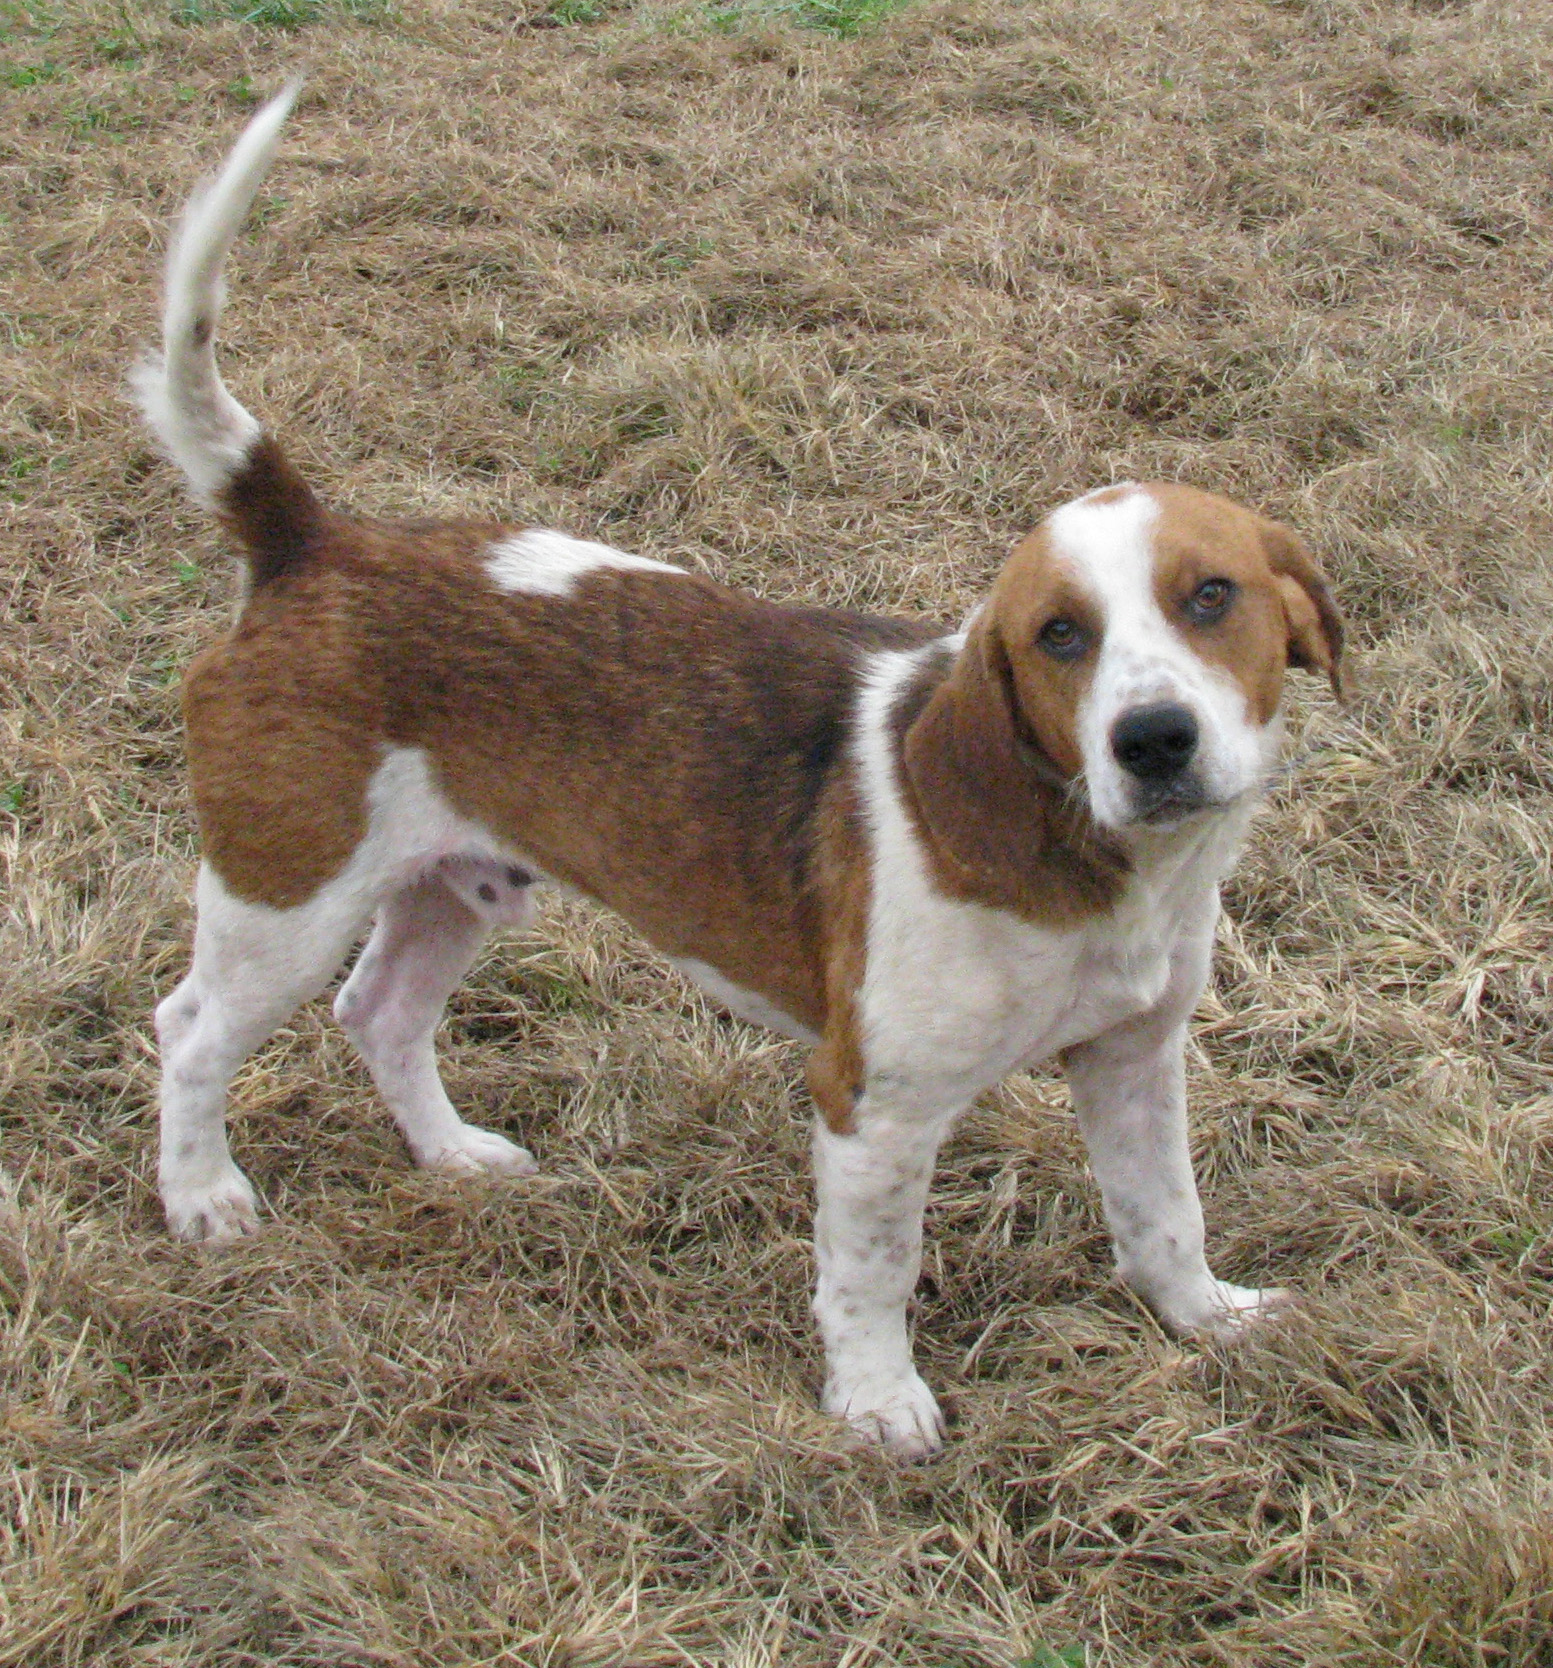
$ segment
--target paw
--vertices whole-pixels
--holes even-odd
[[[1253,1325],[1293,1305],[1296,1300],[1293,1292],[1283,1288],[1246,1288],[1215,1280],[1211,1303],[1192,1329],[1221,1338],[1232,1338]]]
[[[449,1174],[470,1174],[492,1172],[513,1175],[531,1175],[537,1173],[539,1166],[530,1152],[499,1134],[470,1125],[464,1124],[435,1147],[417,1150],[415,1156],[421,1167]]]
[[[252,1187],[241,1171],[229,1159],[213,1180],[200,1182],[163,1180],[160,1190],[169,1229],[179,1240],[212,1243],[234,1240],[258,1231],[258,1201]]]
[[[945,1423],[935,1398],[919,1374],[908,1367],[904,1373],[866,1377],[844,1384],[833,1376],[827,1383],[823,1404],[825,1411],[845,1419],[856,1434],[904,1461],[923,1461],[941,1449],[945,1438]]]

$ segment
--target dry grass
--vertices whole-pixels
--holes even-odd
[[[1542,8],[1353,0],[983,0],[916,6],[849,41],[718,10],[573,7],[594,22],[550,29],[534,0],[321,4],[297,34],[129,0],[1,6],[0,201],[10,252],[0,281],[4,934],[0,973],[4,1154],[16,1188],[0,1202],[1,1664],[1012,1664],[1389,1665],[1484,1668],[1553,1662],[1553,1153],[1549,397],[1553,36]],[[539,1150],[537,1183],[457,1189],[412,1173],[339,1035],[313,1010],[241,1077],[234,1145],[272,1210],[262,1238],[216,1255],[167,1242],[153,1195],[151,1004],[184,963],[192,851],[175,716],[175,670],[224,623],[230,586],[218,542],[132,425],[120,379],[155,317],[152,275],[170,211],[264,90],[301,62],[311,87],[233,282],[232,379],[333,496],[381,512],[503,507],[787,596],[952,614],[977,594],[1018,531],[1065,494],[1123,475],[1168,475],[1223,489],[1296,522],[1322,552],[1356,625],[1361,687],[1346,714],[1301,690],[1294,779],[1276,795],[1237,882],[1192,1065],[1197,1148],[1220,1271],[1298,1284],[1303,1310],[1232,1352],[1168,1343],[1111,1281],[1097,1201],[1054,1079],[1016,1078],[973,1115],[944,1158],[919,1317],[921,1356],[958,1418],[949,1454],[914,1472],[853,1452],[814,1410],[804,1106],[796,1053],[712,1012],[613,922],[557,906],[539,936],[496,946],[454,1008],[444,1047],[454,1097]]]

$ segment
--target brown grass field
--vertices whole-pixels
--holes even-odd
[[[0,607],[0,915],[0,1374],[0,1664],[925,1668],[1553,1664],[1553,672],[1549,399],[1553,399],[1553,13],[1546,6],[1366,0],[926,0],[842,39],[803,13],[568,0],[323,0],[292,30],[231,20],[219,0],[0,0]],[[809,1318],[807,1120],[799,1050],[719,1015],[610,918],[553,903],[539,933],[495,945],[451,1011],[443,1050],[454,1099],[538,1151],[536,1181],[461,1187],[417,1174],[320,1003],[239,1078],[233,1149],[268,1201],[263,1234],[219,1253],[170,1242],[154,1195],[152,1004],[184,967],[195,847],[179,754],[178,670],[229,618],[233,584],[220,539],[137,429],[122,378],[156,324],[156,273],[170,215],[263,94],[300,66],[309,88],[233,272],[225,364],[234,387],[334,500],[382,514],[499,511],[683,562],[774,596],[957,617],[1044,508],[1112,478],[1164,475],[1222,490],[1297,525],[1322,555],[1354,628],[1355,695],[1345,711],[1298,679],[1290,758],[1235,881],[1191,1060],[1194,1134],[1217,1271],[1298,1286],[1302,1307],[1234,1347],[1170,1342],[1113,1281],[1098,1203],[1055,1076],[1019,1076],[981,1104],[944,1153],[917,1316],[920,1358],[956,1423],[947,1454],[914,1470],[857,1450],[815,1409],[820,1356]]]

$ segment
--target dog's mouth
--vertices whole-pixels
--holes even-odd
[[[1214,814],[1230,809],[1241,796],[1235,795],[1228,798],[1215,798],[1209,795],[1201,780],[1192,772],[1174,781],[1135,790],[1131,823],[1154,829],[1170,829],[1195,818]]]

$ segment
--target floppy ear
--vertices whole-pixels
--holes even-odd
[[[928,847],[937,881],[950,895],[1045,922],[1082,918],[1110,904],[1124,880],[1127,864],[1120,852],[1100,841],[1083,798],[1042,751],[1018,707],[1006,648],[993,625],[978,619],[951,670],[906,727],[901,750],[906,801]]]
[[[1343,699],[1341,672],[1343,625],[1326,584],[1305,545],[1288,527],[1267,520],[1262,529],[1264,548],[1272,568],[1288,626],[1289,665],[1326,674],[1335,697]]]

